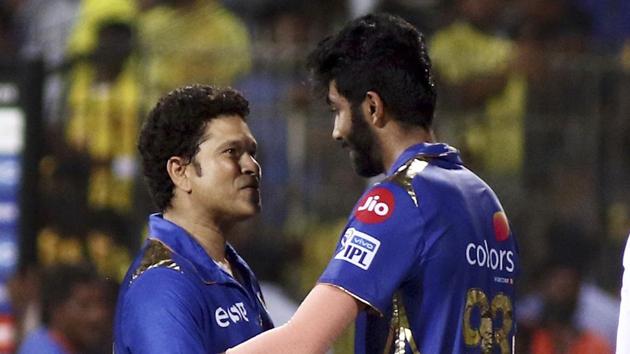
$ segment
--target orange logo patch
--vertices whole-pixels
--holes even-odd
[[[494,213],[493,218],[493,224],[495,236],[495,239],[500,242],[508,239],[510,235],[510,229],[507,217],[505,213],[500,211]]]

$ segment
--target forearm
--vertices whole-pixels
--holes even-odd
[[[324,342],[307,340],[307,333],[300,333],[300,330],[290,323],[286,324],[266,332],[262,335],[257,336],[235,347],[228,350],[225,354],[239,354],[243,353],[252,354],[266,354],[270,353],[279,354],[292,354],[297,353],[306,354],[325,353],[330,344],[326,345]]]
[[[271,353],[278,354],[308,354],[325,353],[332,344],[343,331],[354,319],[359,311],[360,305],[354,298],[333,287],[325,285],[317,285],[307,297],[291,320],[284,325],[261,334],[227,351],[227,354],[237,354],[241,353],[254,354],[260,353],[265,354]]]

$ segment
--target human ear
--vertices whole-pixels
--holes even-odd
[[[369,113],[369,120],[375,127],[382,128],[386,123],[386,118],[384,114],[384,105],[382,100],[380,96],[377,92],[373,91],[368,91],[365,96],[364,103]]]
[[[188,167],[191,164],[187,162],[182,158],[177,156],[172,156],[167,162],[166,168],[169,175],[175,187],[183,190],[187,193],[190,193],[192,189],[189,178],[187,173]]]

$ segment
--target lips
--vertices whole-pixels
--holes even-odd
[[[241,189],[249,189],[247,188],[255,189],[259,189],[260,187],[259,179],[257,178],[251,177],[253,178],[248,178],[245,180],[240,188]]]

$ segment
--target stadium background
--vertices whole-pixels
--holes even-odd
[[[142,118],[160,94],[185,83],[205,82],[238,87],[251,102],[250,125],[259,142],[263,177],[263,213],[243,226],[231,241],[262,279],[278,285],[298,303],[325,265],[347,216],[367,182],[353,175],[346,155],[330,137],[332,121],[324,103],[310,92],[303,60],[315,43],[349,19],[372,9],[400,14],[426,33],[438,82],[439,104],[435,123],[438,138],[462,150],[466,164],[488,181],[501,198],[520,244],[523,272],[519,286],[522,295],[537,292],[545,265],[559,258],[580,266],[584,279],[617,302],[621,276],[621,255],[630,227],[630,5],[630,1],[555,0],[551,1],[498,0],[336,1],[207,0],[3,0],[0,7],[0,349],[14,346],[19,319],[12,315],[9,284],[14,279],[59,262],[93,261],[104,275],[120,280],[132,256],[143,240],[146,215],[153,210],[138,172],[134,141]],[[348,338],[339,344],[338,352],[347,352]]]

